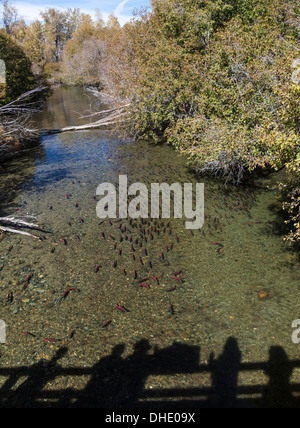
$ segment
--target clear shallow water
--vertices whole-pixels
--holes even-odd
[[[42,360],[48,361],[63,344],[69,351],[59,364],[68,367],[92,367],[98,360],[110,355],[116,345],[124,345],[123,358],[134,355],[138,342],[147,343],[142,354],[157,356],[158,350],[169,349],[167,360],[179,350],[171,348],[175,342],[183,346],[187,361],[183,360],[181,369],[166,374],[150,372],[144,387],[154,389],[211,386],[210,374],[178,374],[187,365],[189,352],[198,349],[198,363],[207,364],[213,354],[222,361],[225,343],[231,343],[231,351],[244,362],[268,362],[271,348],[282,349],[283,356],[290,360],[299,358],[299,345],[292,344],[292,321],[300,318],[299,291],[299,266],[296,254],[286,246],[276,227],[278,220],[276,208],[280,206],[276,192],[265,190],[277,177],[256,182],[254,187],[245,189],[224,188],[220,183],[207,179],[196,178],[187,168],[185,159],[166,146],[153,146],[143,142],[123,141],[105,131],[91,131],[47,136],[43,137],[42,145],[34,148],[6,164],[0,169],[1,213],[37,214],[38,222],[49,232],[43,242],[10,235],[1,236],[0,245],[0,316],[7,324],[7,344],[1,347],[1,363],[3,367],[27,366]],[[185,229],[183,220],[131,221],[103,223],[96,216],[96,187],[103,182],[117,183],[120,174],[127,174],[130,182],[205,183],[206,222],[203,230],[192,233]],[[94,101],[78,89],[58,88],[48,102],[48,109],[35,118],[42,128],[54,128],[79,123],[77,111],[85,115]],[[270,377],[261,369],[239,373],[239,385],[262,385],[268,383]],[[57,379],[57,388],[85,387],[87,378]],[[175,271],[181,271],[182,284],[172,278]],[[8,305],[5,298],[9,292],[14,294],[14,302]],[[263,301],[258,298],[259,291],[266,291],[269,297]],[[299,374],[295,369],[291,381],[299,384]],[[146,279],[150,289],[139,287],[140,280]],[[117,304],[128,308],[128,313],[118,312]],[[72,291],[64,300],[64,293],[71,287],[81,291]],[[55,338],[58,343],[44,343],[44,338]],[[30,273],[34,274],[29,284],[24,284]],[[151,279],[152,275],[159,279],[159,286]],[[20,332],[29,332],[35,336],[22,336]],[[109,319],[111,323],[106,329],[101,328]],[[170,303],[174,309],[173,316],[169,312]],[[138,279],[133,278],[136,270]],[[163,251],[165,260],[160,257]]]

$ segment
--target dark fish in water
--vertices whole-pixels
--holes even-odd
[[[12,303],[14,299],[14,296],[12,292],[8,292],[7,297],[6,295],[6,299],[8,303]]]
[[[213,245],[218,245],[220,247],[224,247],[223,244],[222,244],[218,242],[213,242]]]
[[[98,273],[101,267],[101,265],[98,265],[95,269],[95,273]]]
[[[177,287],[173,287],[169,289],[168,288],[167,292],[172,292],[177,289],[175,288]]]
[[[182,272],[182,270],[179,271],[174,273],[175,276],[177,276],[181,274]]]
[[[55,343],[59,341],[59,340],[51,338],[46,338],[48,339],[43,339],[44,342],[51,343]]]
[[[134,269],[134,279],[137,279],[137,273]]]
[[[31,337],[35,337],[33,338],[37,337],[33,334],[28,332],[22,332],[19,334]]]
[[[26,278],[26,282],[31,282],[29,281],[33,278],[34,274],[32,273]]]
[[[123,312],[128,312],[130,311],[125,308],[117,304],[116,307],[117,309]]]
[[[73,338],[75,334],[75,330],[73,330],[70,332],[70,336],[69,336],[71,340]]]
[[[84,223],[84,220],[81,218],[78,219],[80,223]]]
[[[67,241],[63,238],[60,238],[60,242],[61,242],[65,245],[67,245]]]
[[[176,314],[175,313],[174,308],[172,304],[170,304],[169,307],[169,313],[172,315]]]
[[[73,288],[70,288],[64,293],[63,298],[66,298],[70,293],[72,291],[80,292],[80,290],[76,288],[72,287]]]
[[[159,283],[158,277],[157,279],[155,276],[152,276],[153,279],[158,285]]]
[[[174,276],[174,277],[171,278],[178,281],[178,282],[182,282],[182,279],[178,277]]]
[[[150,289],[150,286],[144,283],[138,285],[141,287],[145,287],[144,288]]]
[[[107,328],[112,322],[112,320],[109,320],[105,322],[102,326],[102,328]]]

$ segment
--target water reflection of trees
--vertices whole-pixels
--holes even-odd
[[[36,170],[37,161],[45,159],[46,155],[44,148],[40,141],[36,140],[36,141],[27,142],[26,145],[21,146],[18,151],[14,152],[12,157],[4,162],[0,162],[0,216],[3,212],[7,213],[10,209],[14,209],[14,202],[21,192],[24,186],[32,182],[34,178]]]
[[[66,407],[89,408],[181,408],[225,408],[251,407],[298,408],[300,403],[300,384],[291,383],[291,377],[294,371],[300,368],[300,360],[291,361],[282,347],[271,347],[268,362],[243,363],[238,344],[234,338],[230,338],[225,345],[223,352],[217,359],[213,354],[207,364],[199,364],[200,356],[200,347],[175,343],[166,349],[154,349],[154,353],[149,353],[151,347],[146,339],[138,342],[132,355],[124,358],[125,345],[117,345],[110,355],[102,359],[91,368],[63,368],[60,363],[69,351],[65,348],[61,348],[51,361],[41,361],[31,367],[0,369],[0,376],[6,379],[0,388],[0,407]],[[161,388],[145,389],[148,376],[167,376],[182,375],[186,378],[194,374],[205,375],[209,372],[211,379],[211,388],[198,385],[192,388],[179,387],[166,389]],[[52,390],[48,387],[57,378],[72,377],[72,385],[76,384],[76,377],[89,376],[90,380],[84,389],[69,388],[60,390]],[[265,385],[239,385],[238,375],[246,371],[250,373],[263,372],[268,376],[269,382]],[[19,380],[25,376],[26,380],[18,386]]]

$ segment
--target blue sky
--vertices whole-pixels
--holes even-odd
[[[23,17],[28,22],[40,17],[39,16],[40,11],[44,10],[50,7],[61,8],[59,9],[76,8],[80,8],[83,12],[93,14],[97,7],[101,12],[105,21],[110,14],[114,13],[118,18],[122,25],[132,17],[132,13],[135,8],[139,9],[150,5],[150,0],[85,0],[87,1],[71,0],[11,0],[11,3],[18,9],[19,15]]]

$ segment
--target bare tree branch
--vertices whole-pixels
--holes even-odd
[[[33,229],[39,228],[39,226],[22,220],[24,218],[32,219],[35,217],[29,216],[22,216],[19,218],[12,216],[8,216],[10,217],[4,217],[0,218],[0,223],[2,223],[6,226],[0,226],[0,232],[17,234],[34,238],[35,239],[41,239],[37,236],[33,235],[30,233],[19,230],[14,229],[13,226],[18,227],[24,227],[28,228]],[[12,227],[7,227],[6,224],[8,224],[12,226]]]
[[[41,106],[41,101],[36,101],[36,98],[47,88],[43,87],[39,87],[25,93],[15,100],[3,106],[0,106],[0,154],[5,152],[18,140],[26,140],[36,138],[39,134],[39,130],[30,128],[27,126],[28,120],[32,113],[39,111]]]

